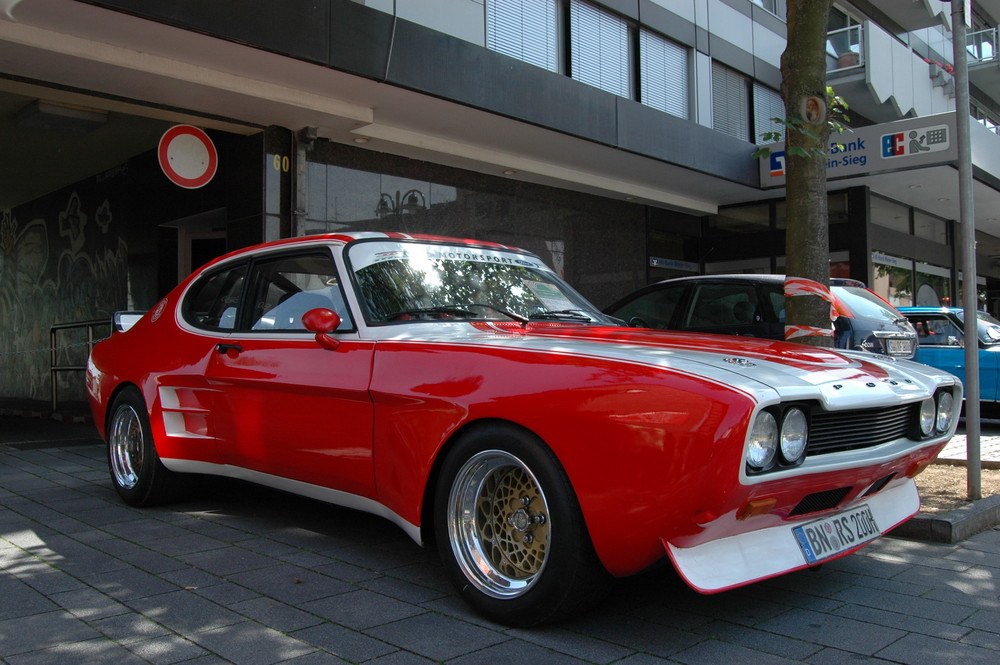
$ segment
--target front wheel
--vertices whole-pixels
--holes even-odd
[[[164,467],[156,452],[144,400],[136,388],[127,388],[118,395],[112,406],[107,435],[109,468],[112,482],[117,493],[128,504],[134,506],[154,505],[167,499],[175,484],[174,474]]]
[[[480,428],[464,435],[445,460],[435,502],[435,530],[438,550],[450,575],[466,601],[487,618],[507,625],[528,626],[561,618],[586,608],[600,597],[609,578],[596,557],[574,493],[565,472],[551,451],[536,437],[518,428],[495,425]]]

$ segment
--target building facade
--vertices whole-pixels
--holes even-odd
[[[522,246],[537,253],[600,307],[651,281],[690,273],[783,271],[785,220],[779,145],[764,161],[753,157],[761,137],[782,114],[779,63],[785,41],[784,0],[162,0],[7,0],[0,7],[0,174],[0,399],[82,398],[81,372],[88,336],[108,334],[103,324],[116,309],[147,309],[192,269],[227,250],[283,237],[342,230],[393,230],[468,237]],[[836,2],[827,43],[830,85],[850,103],[853,131],[831,148],[829,194],[832,274],[861,278],[895,303],[958,302],[960,261],[950,5],[935,0]],[[1000,0],[977,2],[969,38],[979,288],[987,307],[997,305],[1000,250],[1000,73],[995,46]],[[884,158],[881,140],[913,131],[923,137],[912,152]]]

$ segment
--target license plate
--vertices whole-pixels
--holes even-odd
[[[793,528],[793,533],[808,564],[813,564],[845,551],[856,547],[879,536],[881,533],[868,506],[862,505],[848,511]]]
[[[890,355],[909,355],[912,351],[912,344],[910,340],[894,340],[890,339],[888,342],[888,350]]]

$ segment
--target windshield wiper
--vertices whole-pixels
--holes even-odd
[[[552,311],[548,310],[531,314],[528,319],[535,320],[563,320],[570,321],[591,322],[593,319],[582,310],[574,309]]]
[[[477,314],[467,308],[478,307],[493,310],[511,319],[521,323],[526,323],[529,319],[497,306],[484,303],[459,303],[461,304],[446,305],[408,309],[395,312],[388,316],[388,320],[392,320],[404,316],[428,314],[449,314],[469,318],[476,318]]]
[[[463,308],[472,307],[480,307],[493,310],[511,319],[525,324],[529,319],[528,318],[509,311],[501,307],[485,303],[463,303],[455,305],[455,307]]]

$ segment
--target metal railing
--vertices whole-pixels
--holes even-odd
[[[827,72],[839,72],[854,69],[862,66],[865,61],[863,45],[863,25],[856,25],[827,32],[826,48],[828,67]]]
[[[970,64],[974,62],[989,62],[998,58],[998,28],[991,28],[970,33],[966,37],[966,43]]]
[[[59,372],[86,371],[86,364],[60,364],[59,351],[87,346],[88,354],[99,339],[95,339],[95,330],[101,327],[107,327],[109,335],[112,323],[109,319],[51,325],[50,332],[50,375],[52,408],[53,412],[58,412],[58,376]],[[59,345],[59,336],[61,332],[86,329],[87,341],[78,343]]]

